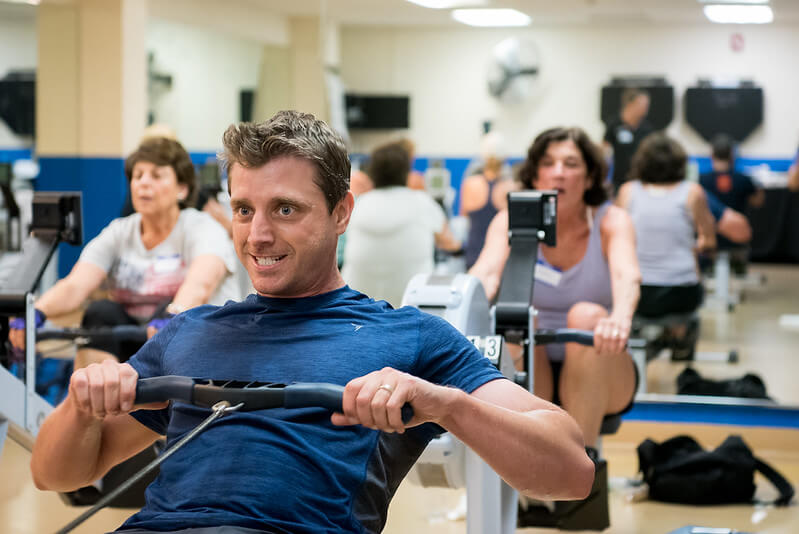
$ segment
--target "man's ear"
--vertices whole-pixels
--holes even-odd
[[[335,207],[332,215],[334,216],[336,221],[337,235],[343,234],[346,230],[350,220],[354,205],[354,196],[352,192],[348,191],[345,196],[339,201]]]

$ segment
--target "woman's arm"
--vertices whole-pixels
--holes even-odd
[[[697,184],[692,184],[687,200],[688,207],[694,219],[695,228],[697,233],[697,250],[702,251],[715,249],[716,245],[716,240],[715,221],[709,209],[705,193],[701,186]]]
[[[35,303],[35,308],[43,313],[47,317],[56,317],[76,310],[103,281],[106,277],[106,272],[98,266],[90,262],[84,261],[78,261],[67,277],[60,280],[51,288],[39,297]],[[20,349],[25,347],[25,330],[11,327],[8,337],[13,346]]]
[[[637,256],[635,231],[629,213],[616,206],[610,206],[600,225],[603,249],[608,262],[611,280],[613,307],[609,316],[599,322],[595,330],[595,346],[599,352],[623,352],[629,336],[632,318],[637,306],[640,293],[641,276]]]
[[[488,185],[481,175],[472,175],[465,179],[461,187],[460,196],[460,214],[467,215],[471,212],[480,209],[488,199],[486,198],[488,193]]]
[[[506,209],[498,213],[491,222],[487,231],[484,246],[476,262],[468,272],[478,278],[481,282],[490,302],[495,298],[499,288],[504,267],[510,252],[508,240],[508,213]]]
[[[449,252],[454,252],[459,251],[462,247],[462,243],[456,239],[449,226],[446,219],[443,226],[439,232],[434,234],[435,244],[439,249]]]
[[[35,307],[43,312],[46,316],[51,317],[62,315],[75,310],[88,298],[91,293],[101,285],[107,275],[103,269],[92,263],[85,261],[78,261],[68,275],[59,281],[36,301]]]
[[[174,297],[170,306],[175,312],[181,312],[193,307],[207,303],[227,274],[227,269],[222,259],[214,254],[204,254],[194,258],[190,265],[186,276]]]
[[[799,191],[799,157],[790,167],[788,171],[788,179],[787,186],[789,190],[794,191]]]

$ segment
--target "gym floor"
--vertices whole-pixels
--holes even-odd
[[[603,455],[609,463],[611,527],[604,532],[614,534],[665,534],[687,525],[731,528],[739,531],[766,534],[786,534],[799,532],[799,507],[795,505],[785,508],[738,506],[693,507],[638,500],[627,481],[637,475],[636,446],[647,437],[660,441],[681,434],[691,434],[706,447],[716,447],[728,434],[741,434],[756,454],[780,470],[795,486],[799,486],[799,422],[796,429],[778,429],[721,425],[698,425],[634,422],[623,423],[619,432],[603,439]],[[766,285],[746,290],[744,301],[731,313],[718,309],[705,309],[702,313],[702,335],[698,349],[704,351],[737,349],[740,356],[739,364],[697,363],[693,366],[704,376],[716,379],[741,376],[747,372],[757,372],[765,381],[770,396],[781,403],[799,406],[799,390],[793,383],[799,375],[799,359],[795,358],[799,329],[781,328],[778,323],[781,314],[799,314],[799,271],[796,267],[755,265],[752,270],[766,275]],[[36,534],[55,531],[77,516],[83,509],[65,506],[56,494],[35,490],[28,469],[30,453],[12,440],[6,440],[0,459],[0,530],[13,534]],[[417,487],[406,481],[400,486],[389,513],[385,534],[417,533],[466,534],[465,521],[447,519],[456,508],[464,491]],[[686,365],[660,358],[649,363],[647,375],[649,392],[670,393],[675,392],[675,378]],[[106,508],[73,532],[89,534],[112,530],[134,511]],[[758,497],[768,499],[776,495],[769,484],[758,476]],[[557,530],[526,528],[518,532],[553,533]]]

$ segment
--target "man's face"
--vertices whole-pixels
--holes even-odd
[[[641,94],[637,96],[630,104],[636,119],[640,121],[647,116],[649,111],[650,105],[650,100],[649,96]]]
[[[317,171],[315,166],[306,160],[293,157],[280,157],[258,168],[250,169],[234,163],[230,171],[233,240],[240,260],[246,268],[255,289],[261,295],[275,297],[305,297],[331,291],[343,285],[336,263],[336,237],[345,231],[353,206],[353,198],[350,193],[336,205],[331,214],[328,209],[324,194],[314,180]]]

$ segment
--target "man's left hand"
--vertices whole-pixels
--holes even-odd
[[[333,424],[342,426],[360,424],[366,427],[387,432],[404,432],[405,428],[418,425],[425,422],[441,422],[448,412],[448,408],[458,395],[463,393],[459,390],[436,385],[403,372],[387,367],[352,380],[346,385],[342,403],[343,413],[334,413],[331,418]],[[402,421],[401,408],[406,403],[410,403],[414,411],[414,416],[407,424]]]

